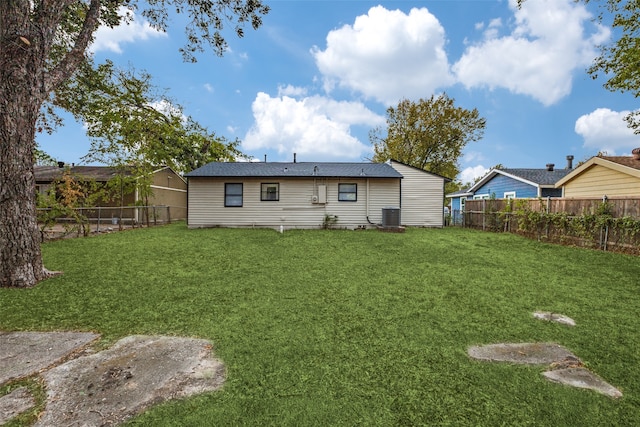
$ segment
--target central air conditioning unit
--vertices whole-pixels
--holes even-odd
[[[311,202],[315,204],[317,204],[319,201],[319,199],[317,195],[313,195],[311,199]]]
[[[396,228],[400,227],[400,208],[396,207],[386,207],[382,209],[382,226],[386,228]]]

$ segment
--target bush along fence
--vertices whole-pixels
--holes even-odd
[[[497,232],[511,232],[542,241],[640,255],[640,199],[604,199],[490,199],[467,201],[465,211],[459,215],[459,224],[465,227]]]
[[[38,222],[43,240],[71,236],[86,236],[92,233],[97,233],[147,226],[159,225],[169,223],[173,220],[186,219],[186,207],[161,205],[161,206],[85,207],[73,208],[61,206],[54,208],[37,208],[37,214]]]

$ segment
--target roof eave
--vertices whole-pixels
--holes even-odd
[[[618,163],[606,159],[598,156],[594,156],[561,179],[555,184],[555,188],[559,188],[596,165],[599,165],[623,173],[639,178],[640,178],[640,170]]]

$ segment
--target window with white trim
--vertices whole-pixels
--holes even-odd
[[[490,198],[490,195],[488,194],[477,194],[473,196],[473,200],[477,200],[488,199]]]
[[[224,207],[243,207],[243,183],[225,183],[225,196]]]
[[[511,199],[516,198],[516,192],[514,191],[510,191],[512,192],[505,192],[503,198],[506,199]]]

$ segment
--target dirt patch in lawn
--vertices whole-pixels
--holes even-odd
[[[151,406],[170,399],[180,398],[219,389],[225,380],[224,366],[221,361],[213,357],[213,348],[209,341],[200,339],[160,336],[132,336],[124,338],[107,350],[95,352],[86,346],[98,336],[94,334],[57,332],[49,333],[24,332],[0,332],[0,386],[19,378],[40,375],[44,382],[47,396],[44,410],[35,426],[76,426],[80,425],[115,426],[142,412]],[[33,406],[33,402],[26,389],[18,389],[7,395],[0,397],[0,407],[3,413],[13,416]]]
[[[42,240],[47,241],[72,238],[85,237],[83,230],[76,224],[61,224],[57,223],[49,226],[45,226],[39,224]],[[130,224],[115,225],[102,223],[103,224],[91,223],[86,225],[86,235],[89,236],[114,233],[116,232],[129,230],[143,227],[139,225],[135,226]]]

